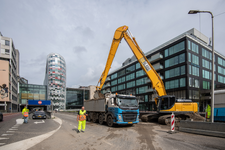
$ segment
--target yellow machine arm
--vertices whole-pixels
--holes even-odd
[[[138,45],[135,39],[132,35],[128,29],[128,26],[121,26],[123,27],[119,27],[115,32],[114,37],[112,42],[111,47],[106,64],[105,69],[102,74],[99,80],[98,85],[100,82],[100,86],[95,87],[98,88],[95,90],[99,91],[101,90],[104,84],[108,74],[110,68],[114,58],[120,42],[121,42],[122,38],[124,38],[134,54],[140,64],[142,68],[146,73],[152,84],[152,88],[156,90],[159,96],[167,95],[166,94],[164,84],[160,77],[148,60]]]

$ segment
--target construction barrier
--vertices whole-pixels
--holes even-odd
[[[171,115],[171,131],[174,132],[175,130],[175,116],[173,112]]]
[[[225,137],[225,123],[219,123],[203,122],[199,122],[187,121],[181,120],[180,123],[179,131],[184,132],[194,133],[197,134],[207,135],[219,137]]]

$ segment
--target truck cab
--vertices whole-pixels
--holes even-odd
[[[139,122],[139,109],[138,102],[135,96],[127,95],[125,95],[111,94],[107,103],[107,116],[110,115],[114,118],[113,119],[114,124],[135,124]]]

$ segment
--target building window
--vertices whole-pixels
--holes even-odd
[[[145,82],[146,78],[143,78],[136,80],[136,86],[138,86],[144,84],[145,84]]]
[[[178,64],[181,63],[185,62],[185,53],[182,53],[184,54],[180,54],[179,56],[176,56],[165,61],[165,68],[167,68]]]
[[[118,85],[118,90],[122,90],[125,89],[125,84],[120,84],[122,85]]]
[[[135,78],[135,73],[133,73],[126,76],[126,81],[127,81],[131,80]]]
[[[192,87],[199,88],[199,80],[191,77],[189,77],[189,87]]]
[[[182,79],[179,79],[168,81],[165,82],[165,88],[168,89],[172,89],[181,87],[185,87],[186,85],[185,78],[180,78]]]
[[[185,41],[181,42],[169,48],[164,51],[165,57],[172,55],[181,51],[185,49],[185,45],[184,42]]]
[[[199,76],[199,68],[191,65],[189,65],[189,74],[196,75],[194,76]]]
[[[218,75],[218,82],[223,83],[225,84],[225,77]]]
[[[212,68],[212,63],[204,59],[202,59],[202,67],[206,68],[211,70]]]
[[[5,49],[5,53],[8,54],[10,53],[10,50],[9,49]]]
[[[113,92],[117,91],[117,86],[111,88],[111,92]]]
[[[190,63],[191,61],[191,53],[188,53],[188,59]]]
[[[116,73],[112,75],[111,74],[111,79],[113,79],[117,78],[117,73]]]
[[[135,65],[133,65],[127,68],[126,69],[126,73],[129,73],[135,70]]]
[[[140,66],[140,65],[139,61],[137,64],[136,62],[136,69],[142,68]]]
[[[180,67],[179,67],[165,71],[165,79],[166,79],[178,76],[185,74],[185,65]]]
[[[132,81],[127,83],[127,88],[130,88],[135,86],[135,81]]]
[[[199,91],[191,90],[189,90],[189,99],[199,99]]]
[[[203,82],[203,89],[210,89],[210,82],[204,81]]]
[[[218,73],[223,74],[221,75],[225,75],[225,69],[219,66],[218,67]]]
[[[136,94],[139,94],[146,93],[146,91],[148,88],[148,86],[144,86],[142,87],[136,88]]]
[[[118,84],[123,83],[121,82],[125,82],[125,77],[122,77],[118,79]]]
[[[193,63],[197,65],[199,65],[199,57],[193,54],[192,55],[192,63]]]
[[[5,45],[9,46],[10,45],[10,41],[9,40],[5,40]]]
[[[211,60],[212,60],[212,53],[207,50],[206,51],[203,47],[202,49],[202,56]]]
[[[212,73],[206,70],[202,69],[202,74],[203,78],[208,79],[212,79]]]
[[[142,70],[140,70],[136,72],[136,78],[142,76],[147,74]]]
[[[220,64],[220,65],[225,67],[225,60],[221,59],[223,58],[218,57],[218,64]],[[215,56],[215,55],[214,54],[214,56]]]
[[[193,43],[195,42],[188,41],[188,49],[191,50],[196,53],[199,53],[199,49],[197,44]]]
[[[111,84],[112,86],[117,84],[117,80],[113,80],[115,81],[111,81]]]
[[[125,75],[125,69],[118,72],[118,77]]]

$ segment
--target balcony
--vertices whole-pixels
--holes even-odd
[[[107,77],[105,81],[105,82],[110,81],[110,77]]]
[[[145,79],[145,83],[151,83],[151,80],[147,78]]]
[[[157,71],[163,69],[163,65],[162,65],[159,63],[155,64],[154,63],[153,68]]]
[[[103,87],[105,88],[111,86],[111,84],[107,84]]]
[[[151,56],[152,57],[148,59],[150,63],[152,63],[159,60],[163,58],[163,55],[159,53],[156,54]]]

